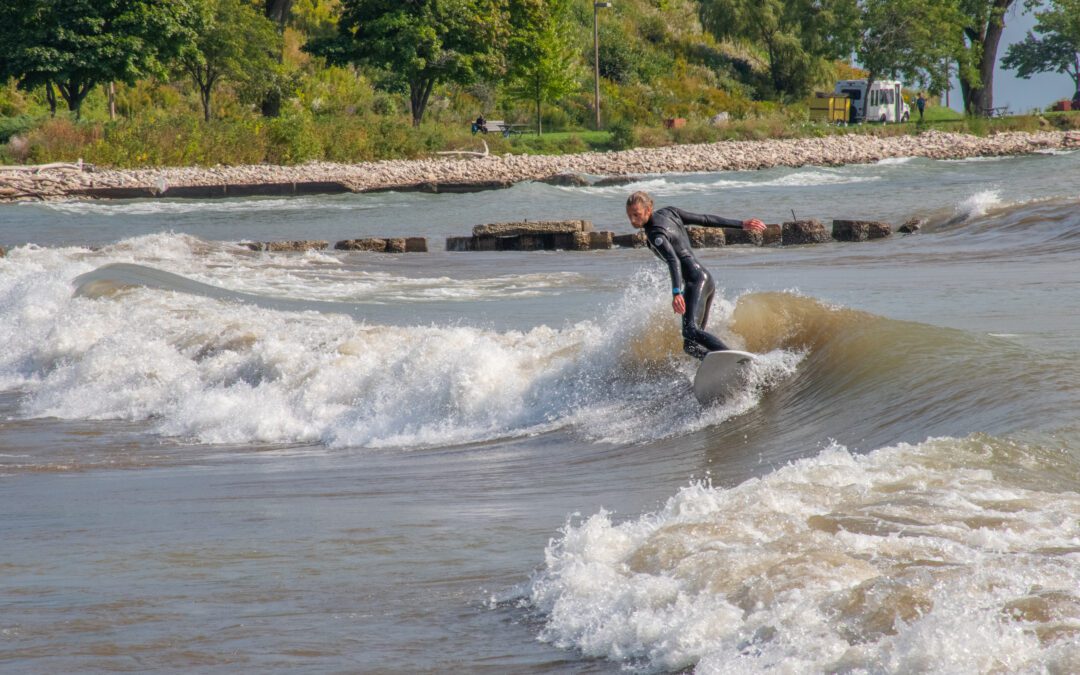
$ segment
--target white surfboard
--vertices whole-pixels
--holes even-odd
[[[748,352],[733,350],[709,352],[700,365],[694,380],[693,387],[694,394],[703,405],[726,397],[746,384],[748,370],[757,356]]]

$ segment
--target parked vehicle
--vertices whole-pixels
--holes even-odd
[[[867,79],[843,80],[836,83],[835,94],[846,94],[851,101],[850,122],[869,121],[885,123],[907,122],[910,118],[910,109],[902,95],[902,82],[887,80],[875,80],[870,92],[866,93]]]

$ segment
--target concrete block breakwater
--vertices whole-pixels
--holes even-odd
[[[872,163],[886,158],[917,157],[941,159],[1028,154],[1044,150],[1080,148],[1080,131],[1008,132],[985,137],[933,131],[920,134],[891,137],[849,134],[818,138],[723,142],[556,156],[508,155],[465,158],[438,158],[341,164],[321,162],[292,166],[189,167],[118,170],[79,164],[60,167],[0,167],[0,201],[76,199],[80,198],[235,197],[261,195],[289,195],[381,191],[459,192],[503,188],[523,181],[543,181],[566,185],[614,185],[644,174],[734,171],[776,167],[829,166]]]
[[[645,234],[641,231],[617,235],[610,231],[595,231],[592,222],[587,220],[529,221],[486,224],[474,226],[471,236],[447,237],[445,250],[453,252],[474,251],[583,251],[619,248],[638,248],[646,246]],[[730,245],[777,246],[801,245],[837,241],[855,242],[888,237],[892,235],[892,226],[885,222],[862,220],[833,220],[831,230],[817,219],[806,219],[765,226],[764,232],[752,232],[736,228],[688,227],[692,248],[716,248]],[[428,242],[426,237],[402,237],[394,238],[373,237],[339,241],[334,246],[335,250],[386,253],[405,253],[428,252]],[[329,241],[298,240],[267,242],[241,242],[240,245],[254,251],[271,252],[297,252],[329,249]],[[909,233],[918,231],[920,225],[912,221],[905,224],[901,231]]]
[[[646,242],[644,233],[640,231],[628,234],[594,231],[592,223],[586,220],[566,221],[512,222],[475,226],[470,237],[448,237],[446,244],[446,251],[512,251],[557,250],[574,251],[645,247]],[[689,227],[688,231],[692,248],[713,248],[735,245],[765,246],[774,245],[784,246],[823,243],[829,241],[864,241],[892,236],[892,225],[880,221],[858,220],[833,220],[831,230],[816,218],[768,225],[763,232],[753,232],[737,228],[717,228]],[[918,231],[918,225],[912,221],[906,224],[908,233]]]

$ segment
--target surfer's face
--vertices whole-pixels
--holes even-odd
[[[652,206],[642,203],[636,203],[626,207],[626,211],[631,224],[636,228],[642,228],[650,220],[652,213]]]

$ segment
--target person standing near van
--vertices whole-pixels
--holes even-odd
[[[701,265],[692,252],[686,225],[695,224],[710,227],[740,227],[755,232],[762,232],[766,226],[760,219],[736,220],[713,215],[695,214],[673,207],[666,207],[653,211],[653,200],[647,192],[639,191],[630,195],[626,203],[626,210],[629,221],[634,228],[644,230],[648,247],[668,265],[671,278],[674,312],[682,316],[683,350],[695,358],[703,359],[708,352],[729,350],[728,346],[714,335],[705,331],[715,287],[712,275]]]
[[[920,92],[916,101],[916,106],[920,117],[919,121],[923,123],[924,115],[924,111],[927,101],[923,93]]]

